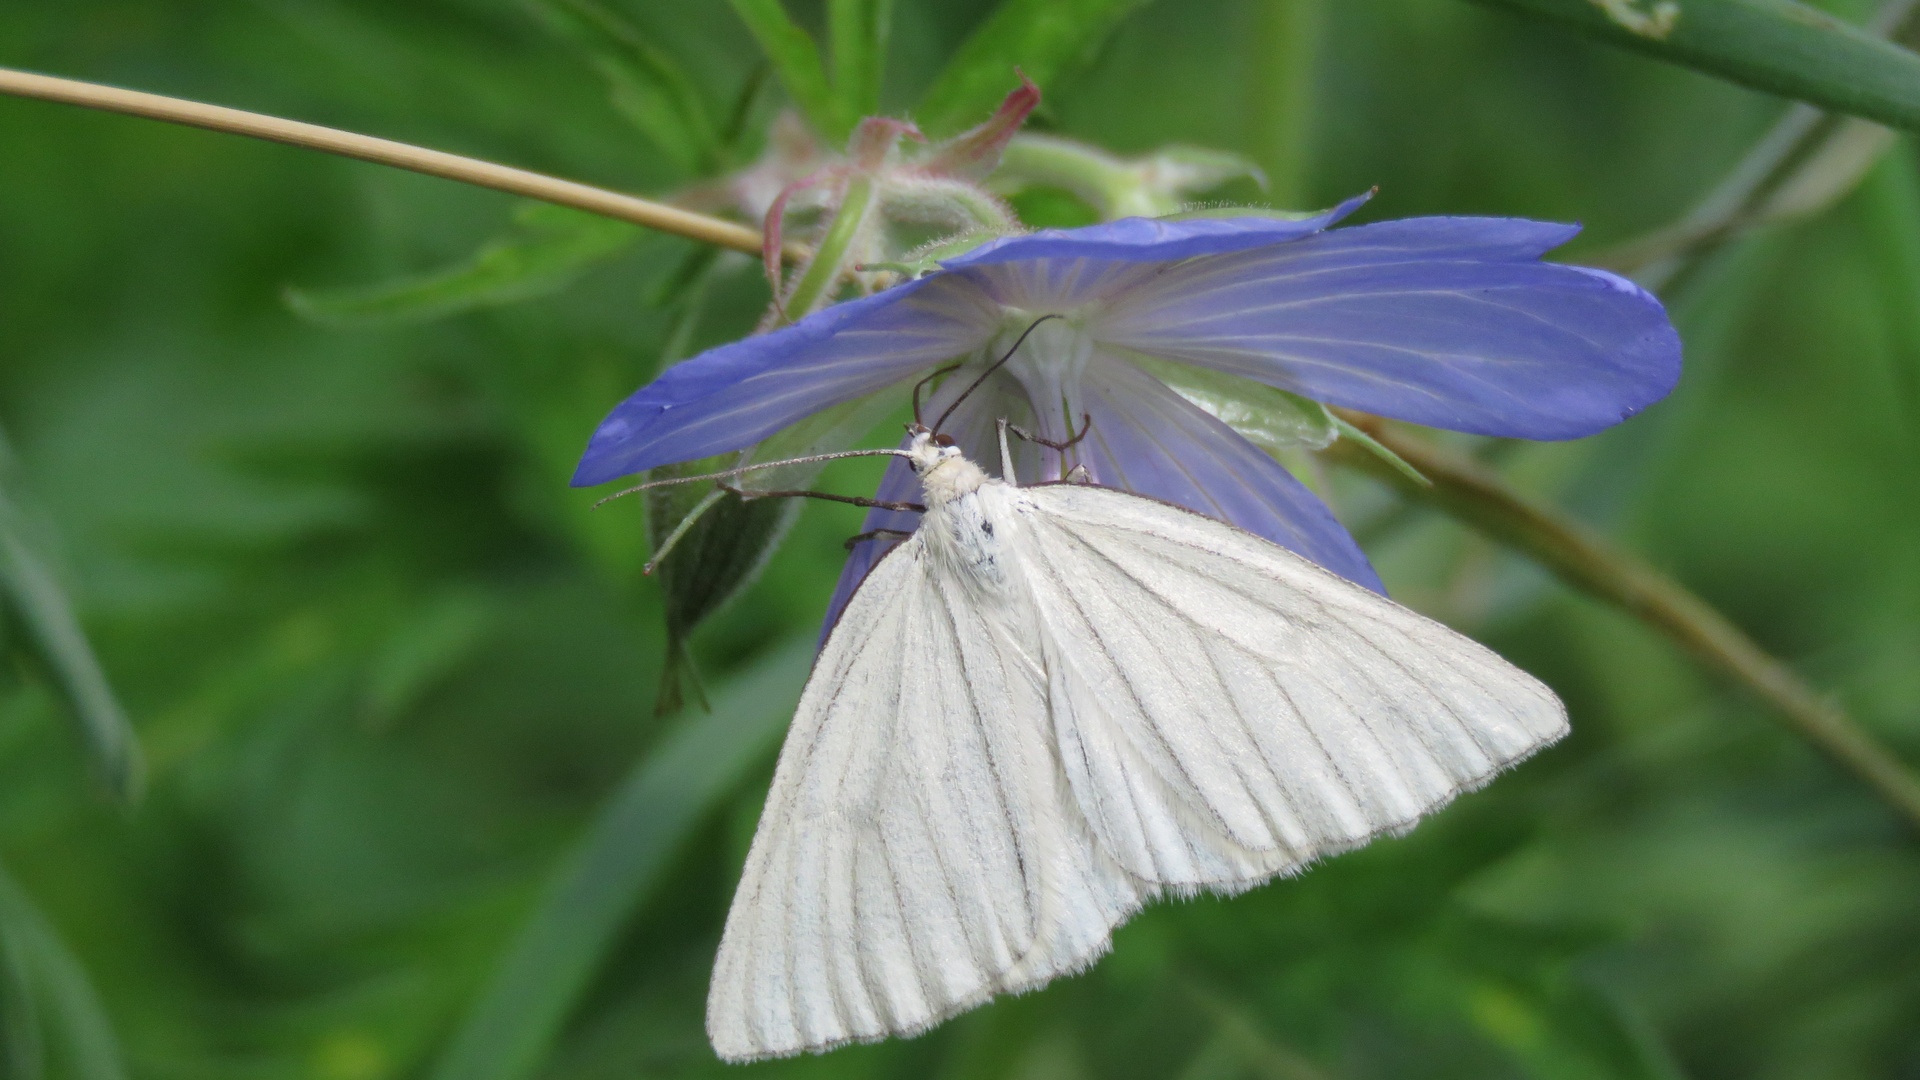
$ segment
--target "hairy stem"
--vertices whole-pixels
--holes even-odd
[[[1920,831],[1920,779],[1833,701],[1814,690],[1707,603],[1643,561],[1554,510],[1528,502],[1482,463],[1389,428],[1376,418],[1349,412],[1345,416],[1433,481],[1424,488],[1374,454],[1342,440],[1328,449],[1336,460],[1386,483],[1406,498],[1430,504],[1549,569],[1569,585],[1609,603],[1669,636],[1709,669],[1742,686],[1776,709],[1790,727],[1867,785],[1914,828]]]
[[[606,189],[450,153],[277,117],[109,86],[0,68],[0,93],[81,106],[262,139],[414,171],[565,206],[755,255],[761,252],[761,233],[744,225]],[[805,245],[787,245],[786,258],[796,260],[806,257]]]
[[[798,320],[833,300],[832,294],[848,268],[848,261],[854,241],[868,221],[873,207],[873,182],[868,176],[857,176],[848,182],[845,194],[813,257],[785,299],[781,309],[786,321]]]

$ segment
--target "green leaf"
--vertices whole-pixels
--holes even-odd
[[[1016,67],[1044,88],[1088,61],[1116,25],[1145,0],[1005,0],[959,47],[923,99],[917,114],[920,125],[932,137],[942,137],[981,121],[1017,82]]]
[[[787,643],[729,682],[711,714],[691,716],[635,768],[575,850],[551,878],[542,899],[502,957],[484,993],[466,1015],[448,1049],[431,1074],[434,1080],[519,1080],[534,1073],[606,953],[693,828],[771,748],[789,717],[815,655],[810,637]]]
[[[1757,89],[1910,130],[1920,130],[1920,56],[1808,5],[1782,0],[1474,0],[1552,20],[1580,33]]]
[[[779,0],[731,0],[732,6],[744,21],[770,61],[787,93],[817,131],[831,143],[844,143],[853,125],[843,117],[830,87],[819,50],[813,39],[790,18]]]
[[[36,554],[26,537],[19,512],[4,491],[0,489],[0,598],[20,616],[40,656],[55,678],[87,748],[95,772],[111,794],[123,804],[137,801],[144,783],[144,762],[137,735],[118,701],[66,595],[45,561]],[[0,475],[7,471],[6,461],[0,461]]]
[[[850,131],[861,118],[878,113],[893,5],[893,0],[829,0],[828,19],[834,92],[842,121]]]
[[[31,1014],[20,1018],[22,1023],[35,1019],[46,1034],[45,1045],[66,1067],[65,1072],[79,1080],[125,1080],[127,1074],[112,1025],[83,967],[19,885],[0,866],[0,946],[18,987],[32,1003]],[[4,1034],[12,1036],[13,1023],[9,1020]]]
[[[614,107],[682,169],[696,175],[707,175],[721,165],[721,139],[696,84],[670,54],[652,44],[639,29],[593,0],[531,0],[550,27],[585,51],[608,82]]]
[[[489,243],[467,262],[444,270],[379,285],[319,290],[288,288],[286,299],[291,309],[308,318],[329,325],[360,326],[431,320],[485,306],[502,304],[548,294],[565,286],[587,267],[609,258],[631,245],[643,232],[638,227],[591,214],[541,203],[526,203],[517,213],[514,234]]]

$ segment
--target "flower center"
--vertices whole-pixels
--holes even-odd
[[[1057,421],[1075,411],[1081,379],[1093,356],[1094,342],[1080,318],[1081,312],[1070,312],[1034,325],[1034,321],[1047,313],[1008,308],[1006,322],[987,348],[989,362],[1011,350],[1022,334],[1027,334],[1003,369],[1023,385],[1044,435],[1051,438]]]

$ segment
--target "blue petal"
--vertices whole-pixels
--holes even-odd
[[[1254,532],[1378,593],[1386,590],[1364,554],[1323,503],[1280,465],[1219,420],[1189,404],[1159,381],[1120,359],[1097,357],[1073,397],[1073,406],[1092,417],[1088,436],[1069,451],[1070,460],[1086,465],[1096,482],[1176,504]],[[988,385],[961,403],[944,427],[969,458],[993,474],[998,472],[997,420],[1003,417],[1031,427],[1039,423],[1015,379]],[[898,541],[879,538],[858,543],[844,566],[823,627],[823,639],[873,564]],[[922,497],[918,480],[903,461],[893,462],[874,497],[884,501],[917,501]],[[1017,439],[1012,444],[1018,477],[1026,483],[1054,477],[1055,457]],[[916,529],[920,514],[876,509],[868,514],[861,531]],[[928,409],[935,413],[968,381],[964,373],[946,381]]]
[[[1289,549],[1346,578],[1384,595],[1386,590],[1361,549],[1324,504],[1268,454],[1137,367],[1108,355],[1091,363],[1081,386],[1081,406],[1090,416],[1092,429],[1076,451],[1098,483],[1167,501],[1243,528]]]
[[[1573,237],[1578,227],[1510,219],[1426,218],[1378,223],[1327,232],[1294,243],[1186,263],[1112,297],[1093,333],[1099,340],[1244,376],[1311,398],[1423,424],[1475,433],[1541,439],[1577,438],[1613,425],[1668,394],[1680,375],[1680,342],[1659,301],[1630,282],[1605,272],[1537,262],[1539,255]]]
[[[573,478],[573,486],[589,486],[671,462],[686,461],[746,447],[814,412],[871,393],[926,367],[976,349],[998,328],[1001,315],[975,284],[951,275],[907,283],[867,298],[836,305],[785,328],[713,349],[671,368],[613,410],[595,432]]]
[[[1371,192],[1350,198],[1333,209],[1308,218],[1293,220],[1265,217],[1209,218],[1170,221],[1138,217],[1073,229],[1045,229],[1030,234],[993,240],[941,264],[949,270],[1044,258],[1090,258],[1137,262],[1171,261],[1280,244],[1315,233],[1346,217],[1371,197]]]

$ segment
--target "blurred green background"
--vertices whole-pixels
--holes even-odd
[[[0,1077],[483,1080],[721,1075],[700,1029],[708,969],[783,728],[858,510],[810,504],[756,583],[693,639],[715,711],[654,717],[665,631],[638,500],[595,511],[565,480],[596,421],[658,367],[676,327],[699,349],[750,330],[766,288],[746,258],[720,259],[699,293],[690,242],[523,209],[507,196],[311,153],[43,103],[0,98],[0,390],[6,531],[62,584],[146,750],[145,798],[118,801],[20,604],[7,616],[0,684]],[[970,1013],[924,1036],[745,1070],[812,1077],[1542,1078],[1920,1078],[1920,843],[1889,810],[1737,692],[1704,678],[1664,640],[1427,511],[1400,512],[1368,481],[1336,478],[1334,495],[1400,599],[1477,635],[1550,682],[1570,704],[1574,736],[1412,832],[1236,898],[1160,904],[1126,927],[1092,972]],[[1746,236],[1704,260],[1665,294],[1689,348],[1680,391],[1624,427],[1578,445],[1505,449],[1507,475],[1670,569],[1914,763],[1920,756],[1920,160],[1904,137],[1830,212]],[[1009,4],[1065,26],[1031,127],[1138,154],[1175,142],[1245,153],[1267,169],[1279,204],[1312,208],[1379,184],[1366,218],[1473,212],[1584,221],[1572,262],[1673,220],[1713,185],[1786,107],[1781,101],[1455,0],[1178,0]],[[775,79],[736,108],[763,62],[740,17],[720,0],[605,0],[634,38],[611,45],[515,0],[16,0],[0,6],[0,63],[338,125],[638,192],[670,193],[753,155],[782,98]],[[879,100],[910,111],[993,3],[900,0]],[[619,54],[666,61],[719,134],[679,146],[621,72]],[[1063,193],[1032,192],[1019,205],[1037,224],[1089,220]],[[878,468],[853,462],[824,481],[857,492]],[[818,31],[822,4],[792,3],[795,19]],[[445,275],[503,236],[469,275]],[[1260,198],[1245,180],[1213,195]]]

